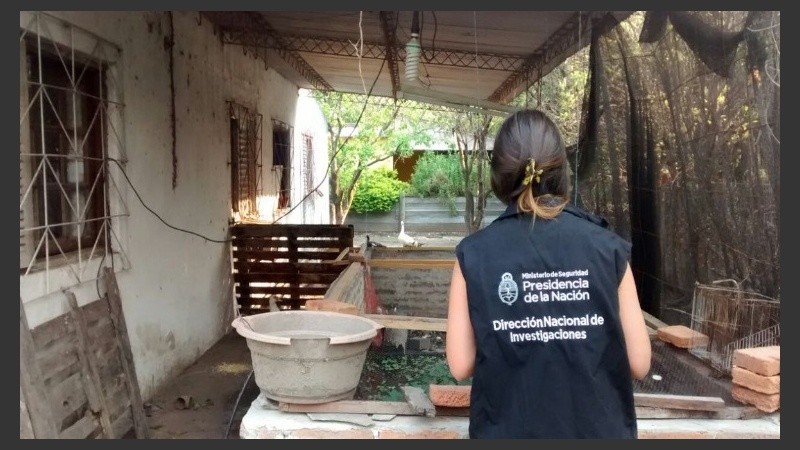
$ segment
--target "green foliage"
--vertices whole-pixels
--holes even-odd
[[[398,201],[401,194],[408,188],[408,184],[397,179],[397,172],[391,169],[380,168],[365,171],[358,181],[354,197],[351,205],[351,209],[358,213],[378,213],[390,211]]]
[[[412,386],[421,388],[424,392],[428,392],[430,384],[447,385],[471,385],[471,378],[458,383],[451,375],[444,356],[434,355],[417,355],[413,354],[401,355],[389,355],[370,352],[367,357],[358,388],[360,398],[366,400],[397,401],[404,401],[401,386]]]
[[[410,181],[412,195],[423,197],[443,197],[450,198],[464,195],[464,188],[463,175],[457,154],[443,154],[428,152],[418,159]]]
[[[361,177],[374,165],[395,156],[409,156],[415,147],[430,142],[429,124],[432,112],[409,108],[397,108],[391,104],[381,104],[373,99],[365,104],[366,99],[364,95],[317,91],[313,95],[320,105],[328,123],[329,145],[330,152],[336,154],[330,173],[331,186],[331,201],[335,207],[336,222],[341,224],[352,206],[351,201],[358,186]]]

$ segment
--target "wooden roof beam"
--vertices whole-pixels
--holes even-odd
[[[398,57],[397,58],[396,26],[390,25],[397,20],[395,13],[390,11],[379,11],[381,27],[384,34],[385,42],[385,58],[388,65],[389,71],[391,77],[392,93],[393,98],[397,99],[397,92],[399,88]]]

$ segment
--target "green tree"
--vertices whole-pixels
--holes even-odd
[[[425,124],[429,121],[430,111],[413,108],[401,108],[397,106],[384,104],[363,95],[334,92],[318,92],[314,95],[321,106],[328,123],[329,139],[329,146],[333,159],[330,172],[332,217],[337,224],[343,223],[351,207],[359,180],[366,170],[394,156],[409,156],[415,146],[429,142],[429,134]]]
[[[451,112],[441,112],[436,116],[435,125],[439,131],[451,137],[454,142],[463,185],[463,194],[465,198],[465,213],[464,217],[467,233],[470,234],[478,230],[482,225],[487,198],[491,194],[490,179],[488,138],[496,133],[500,122],[490,115],[479,114],[468,112],[453,111]]]

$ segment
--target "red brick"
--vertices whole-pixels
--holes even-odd
[[[339,431],[318,429],[300,429],[285,433],[287,438],[302,439],[374,439],[373,431],[362,429],[356,429]]]
[[[429,385],[429,397],[432,403],[436,406],[456,408],[465,408],[470,406],[470,398],[471,386],[437,385]]]
[[[732,364],[760,375],[767,376],[772,376],[780,374],[780,346],[769,346],[763,347],[734,350]]]
[[[732,392],[732,397],[736,400],[742,403],[752,405],[761,411],[770,413],[776,411],[780,408],[780,394],[765,394],[751,390],[741,386],[733,385]]]
[[[675,346],[682,348],[687,348],[700,347],[708,345],[709,341],[707,336],[682,325],[662,327],[657,330],[657,334],[658,338]]]
[[[326,311],[358,315],[359,311],[356,305],[334,300],[323,299],[325,300],[307,300],[305,304],[306,310],[315,311]]]
[[[462,437],[458,432],[447,430],[427,430],[415,432],[405,432],[393,430],[381,430],[379,433],[379,439],[461,439]]]
[[[670,430],[640,430],[638,433],[638,439],[711,439],[712,437],[708,432],[702,431],[692,431]]]
[[[764,376],[736,366],[732,367],[732,381],[733,383],[747,388],[751,390],[766,394],[778,394],[780,391],[780,375],[768,376]]]

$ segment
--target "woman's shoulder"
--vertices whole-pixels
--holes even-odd
[[[627,252],[630,251],[631,245],[628,241],[614,231],[606,219],[601,216],[592,213],[573,205],[568,205],[562,213],[573,228],[585,235],[596,242],[606,242],[613,247],[621,248]]]

